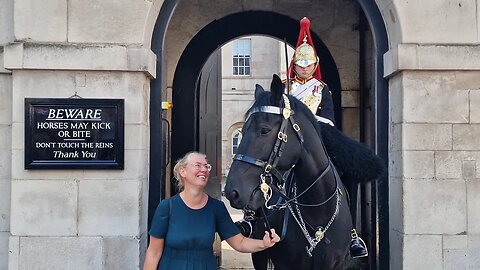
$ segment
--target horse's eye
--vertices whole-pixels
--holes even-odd
[[[261,135],[265,135],[269,133],[271,130],[271,129],[266,127],[262,127],[260,131],[261,133]]]

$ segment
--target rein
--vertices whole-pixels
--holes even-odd
[[[327,166],[312,184],[299,194],[297,194],[295,182],[289,189],[293,189],[293,197],[291,198],[286,194],[285,185],[288,179],[293,179],[292,170],[295,164],[289,169],[285,173],[281,173],[276,166],[283,152],[284,147],[288,140],[286,132],[288,122],[290,122],[303,148],[304,139],[299,126],[295,121],[293,116],[294,112],[291,110],[289,98],[283,93],[284,108],[272,106],[261,106],[252,110],[247,118],[247,121],[253,114],[261,112],[280,115],[284,117],[283,118],[274,146],[267,161],[261,160],[241,154],[234,155],[233,159],[263,168],[263,172],[260,175],[260,181],[259,186],[253,190],[250,199],[255,191],[259,187],[263,194],[265,201],[265,209],[277,211],[287,207],[302,231],[306,239],[310,246],[306,248],[307,254],[312,257],[312,252],[320,241],[324,238],[325,234],[335,219],[338,214],[342,194],[337,174],[334,169],[334,177],[336,184],[334,192],[324,202],[313,204],[303,204],[298,202],[298,199],[308,191],[330,171],[332,166],[330,159]],[[336,197],[336,203],[335,210],[327,225],[314,227],[304,221],[300,211],[299,206],[308,207],[317,207],[323,205]],[[282,241],[286,234],[286,229],[288,222],[288,214],[285,212],[281,237]],[[267,205],[272,196],[274,190],[281,196],[274,205]],[[265,219],[265,225],[270,229],[268,222],[268,217],[262,207],[262,213]],[[306,224],[315,231],[314,237],[311,237],[307,229]],[[278,182],[274,186],[273,175],[277,178]],[[292,206],[295,205],[295,212]],[[282,199],[286,202],[281,203]],[[266,181],[270,178],[270,182]],[[254,219],[254,217],[249,218]]]

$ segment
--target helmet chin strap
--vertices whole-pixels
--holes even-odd
[[[314,68],[313,69],[309,75],[305,78],[300,78],[303,80],[307,80],[312,78],[315,73],[316,69],[317,69],[319,61],[318,63],[318,60],[315,64]],[[294,66],[293,70],[296,76],[299,77],[301,76],[296,72],[296,70]],[[295,65],[296,67],[296,64]]]

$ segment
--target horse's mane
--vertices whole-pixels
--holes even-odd
[[[287,95],[290,101],[291,109],[296,113],[300,113],[305,115],[309,121],[315,128],[318,134],[321,135],[320,125],[318,124],[317,120],[314,115],[306,105],[302,102],[296,98],[291,95]],[[262,106],[272,106],[271,101],[271,91],[265,91],[258,96],[253,104],[247,111],[244,116],[246,121],[252,111],[256,108],[260,108],[260,110]],[[284,107],[283,100],[282,102],[282,107]]]

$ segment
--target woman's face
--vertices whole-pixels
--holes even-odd
[[[295,73],[302,79],[306,79],[310,78],[313,74],[316,66],[316,63],[313,63],[313,64],[303,67],[296,65],[294,67]]]
[[[207,160],[203,156],[196,154],[191,154],[187,159],[188,163],[185,167],[181,168],[180,173],[184,181],[185,188],[192,186],[205,187],[208,181],[208,178],[210,173],[211,165],[207,163]]]

